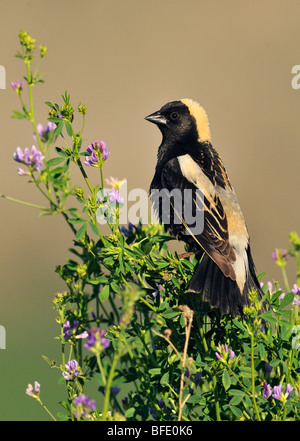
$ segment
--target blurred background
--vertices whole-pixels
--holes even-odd
[[[47,45],[48,51],[39,71],[46,73],[45,84],[36,85],[34,92],[37,121],[46,124],[47,112],[45,101],[61,102],[61,94],[67,89],[74,104],[84,103],[88,109],[85,134],[86,144],[99,139],[104,139],[111,154],[105,166],[106,177],[112,176],[128,180],[128,189],[149,187],[156,162],[156,154],[161,138],[158,129],[143,119],[169,101],[188,97],[199,101],[208,112],[214,145],[223,159],[248,224],[257,271],[266,273],[264,280],[278,280],[282,286],[280,271],[270,257],[275,248],[289,248],[288,233],[293,230],[300,232],[300,206],[298,198],[300,151],[300,91],[292,88],[292,67],[300,63],[300,42],[299,33],[300,3],[296,0],[281,1],[273,0],[242,2],[235,0],[148,0],[54,0],[50,2],[42,0],[0,0],[0,64],[6,69],[6,90],[0,90],[0,131],[1,135],[0,192],[32,203],[43,204],[43,200],[26,178],[17,176],[17,165],[11,157],[17,146],[24,147],[33,144],[32,129],[29,123],[10,118],[14,109],[19,110],[19,99],[9,84],[25,75],[23,62],[13,56],[19,50],[18,31],[25,30],[41,44]],[[37,380],[41,385],[41,398],[54,414],[61,409],[57,403],[64,398],[64,386],[58,384],[58,371],[50,368],[41,356],[46,355],[51,359],[59,359],[59,343],[53,339],[58,331],[52,304],[55,293],[65,288],[55,271],[56,265],[65,263],[73,236],[61,217],[38,217],[38,210],[1,200],[1,291],[0,324],[6,328],[6,350],[0,350],[0,420],[40,420],[49,418],[38,403],[25,395],[26,385]],[[288,266],[291,285],[295,279],[295,268],[292,260]],[[75,172],[72,183],[82,183],[79,175]],[[89,173],[94,184],[98,174]]]

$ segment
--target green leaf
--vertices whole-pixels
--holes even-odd
[[[179,311],[176,311],[171,309],[163,313],[163,317],[170,319],[178,315],[179,313]]]
[[[276,318],[272,315],[272,311],[268,311],[260,315],[260,317],[267,321],[271,323],[277,323],[277,318]]]
[[[187,402],[193,404],[200,404],[205,405],[205,401],[204,397],[203,397],[199,395],[192,395],[188,398]]]
[[[152,249],[152,244],[150,240],[148,239],[143,239],[145,240],[141,241],[140,245],[139,245],[141,250],[142,250],[144,254],[149,254]]]
[[[113,282],[112,283],[111,281],[110,286],[114,292],[118,293],[120,292],[120,288],[118,284],[119,283]]]
[[[176,278],[172,277],[171,280],[172,283],[178,288],[180,288],[180,284]]]
[[[87,228],[87,223],[84,223],[79,230],[78,230],[76,235],[76,239],[82,239],[85,235]]]
[[[228,393],[230,394],[228,395],[237,396],[242,396],[242,398],[245,394],[246,393],[241,390],[241,389],[231,389]]]
[[[49,116],[48,121],[56,123],[60,123],[63,122],[61,118],[55,117],[50,117]]]
[[[252,374],[251,372],[251,368],[249,367],[244,366],[240,368],[240,374],[242,377],[251,378]]]
[[[241,418],[243,415],[242,410],[238,408],[233,405],[232,406],[231,404],[230,409],[234,415],[238,418]]]
[[[70,218],[69,217],[68,222],[74,224],[79,224],[83,223],[87,224],[88,221],[84,219],[78,218]]]
[[[279,366],[277,365],[281,362],[280,361],[279,359],[276,359],[272,360],[268,363],[273,367]]]
[[[169,262],[165,262],[156,260],[155,263],[155,265],[159,268],[164,268],[168,266],[169,266]]]
[[[27,117],[27,115],[18,111],[13,111],[13,113],[12,118],[21,119],[26,119]]]
[[[70,155],[63,149],[59,147],[55,147],[56,152],[61,156],[65,157],[63,158],[68,158]]]
[[[161,373],[161,368],[152,368],[154,369],[150,369],[149,372],[152,377],[156,375],[160,375]]]
[[[133,417],[135,412],[135,408],[134,407],[130,407],[132,408],[127,409],[125,413],[125,417],[127,418],[131,418]]]
[[[281,329],[280,330],[282,340],[287,341],[289,340],[292,334],[293,328],[293,324],[289,322],[284,321],[281,325]]]
[[[69,405],[64,401],[59,402],[59,404],[64,408],[69,411],[70,409]]]
[[[105,285],[101,291],[100,294],[100,300],[103,302],[107,300],[108,299],[110,290],[109,289],[109,285]]]
[[[67,133],[71,138],[73,134],[73,130],[71,124],[67,121],[65,121],[65,125]]]
[[[46,100],[45,104],[55,110],[58,110],[56,108],[51,102],[47,101]]]
[[[96,234],[98,237],[100,233],[98,227],[91,221],[90,220],[89,225],[94,234]]]
[[[222,382],[225,389],[226,390],[228,390],[231,384],[231,381],[230,376],[227,370],[224,370],[223,373],[222,378]]]
[[[56,158],[51,159],[47,161],[47,164],[49,167],[57,165],[65,160],[63,159],[65,158],[60,157],[56,157]]]
[[[288,305],[293,302],[294,298],[294,294],[291,292],[287,294],[286,294],[282,300],[281,301],[278,309],[280,310],[287,306]]]
[[[64,125],[63,121],[62,121],[59,119],[60,122],[58,124],[55,130],[54,131],[54,135],[56,136],[60,134],[62,130]],[[56,120],[55,122],[57,122]]]
[[[63,167],[63,172],[66,173],[69,168],[70,162],[70,158],[68,158],[65,162],[64,166]]]
[[[108,281],[107,277],[103,276],[98,276],[100,277],[96,277],[92,279],[89,279],[88,282],[94,285],[102,284],[106,284]]]
[[[166,372],[162,377],[160,381],[160,383],[163,387],[166,383],[169,383],[169,372]]]
[[[61,412],[58,412],[57,415],[59,419],[59,421],[68,421],[69,419],[69,415],[65,414]]]
[[[259,345],[259,351],[261,359],[264,359],[265,357],[265,353],[266,355],[265,351],[265,347],[261,342]]]
[[[234,325],[243,331],[246,331],[246,329],[242,323],[237,319],[233,319],[233,321]]]
[[[232,389],[231,391],[230,389],[228,393],[233,396],[229,403],[230,406],[234,406],[239,404],[243,399],[245,395],[245,394],[242,390],[236,389]]]

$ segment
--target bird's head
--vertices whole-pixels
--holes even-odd
[[[210,142],[210,132],[208,119],[205,110],[197,102],[190,99],[181,99],[181,100],[170,102],[166,104],[158,111],[148,115],[145,119],[157,125],[162,133],[164,142],[179,146],[187,146],[195,142]]]

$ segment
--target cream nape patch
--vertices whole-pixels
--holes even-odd
[[[210,142],[211,140],[211,136],[207,114],[205,110],[202,106],[199,105],[199,103],[191,99],[181,99],[181,102],[187,106],[189,110],[191,116],[193,116],[196,122],[197,129],[198,133],[198,141],[203,142]]]

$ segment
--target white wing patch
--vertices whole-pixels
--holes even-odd
[[[230,188],[223,189],[222,187],[213,185],[209,179],[203,172],[198,164],[192,159],[190,155],[187,154],[177,157],[181,171],[184,177],[202,191],[205,196],[210,202],[213,201],[215,196],[219,198],[223,207],[227,220],[228,228],[229,242],[235,252],[236,260],[232,262],[232,266],[236,275],[236,281],[242,294],[247,275],[248,267],[247,246],[248,248],[249,237],[246,225],[234,191]]]

